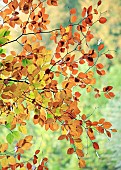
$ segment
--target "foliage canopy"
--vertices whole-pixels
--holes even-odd
[[[33,156],[26,162],[20,159],[24,156],[24,153],[32,147],[32,142],[33,136],[27,134],[27,125],[30,119],[32,119],[34,125],[38,124],[46,130],[56,131],[61,128],[61,133],[57,140],[66,140],[71,143],[67,151],[67,154],[76,154],[79,161],[79,167],[82,168],[86,166],[84,157],[86,153],[85,148],[88,147],[83,142],[82,136],[85,132],[91,142],[94,149],[98,156],[99,145],[96,140],[96,133],[105,134],[109,137],[111,137],[111,132],[116,132],[116,129],[112,129],[112,124],[103,118],[93,121],[90,120],[92,114],[87,115],[81,112],[79,105],[81,101],[81,91],[85,91],[87,93],[94,92],[94,97],[99,98],[102,94],[108,99],[112,98],[116,95],[112,92],[113,86],[109,85],[99,90],[96,86],[96,74],[103,77],[106,73],[104,66],[100,61],[100,58],[105,57],[110,60],[113,58],[110,50],[106,51],[104,43],[99,39],[95,50],[91,46],[91,41],[96,38],[92,31],[92,29],[94,24],[105,24],[107,20],[99,10],[102,1],[98,0],[96,7],[90,6],[88,8],[83,7],[81,15],[77,16],[75,8],[71,8],[69,12],[69,21],[65,27],[61,24],[59,28],[48,30],[49,18],[49,14],[46,13],[46,5],[58,7],[58,0],[46,0],[37,2],[34,0],[3,0],[5,6],[0,11],[0,15],[3,20],[3,24],[0,25],[0,59],[1,57],[0,67],[0,125],[8,129],[9,133],[7,134],[6,139],[0,146],[0,159],[2,170],[6,170],[10,168],[13,170],[18,168],[22,170],[26,169],[36,169],[41,170],[48,169],[46,164],[49,158],[43,157],[40,162],[39,160],[40,147],[36,149]],[[15,50],[8,53],[5,51],[7,44],[11,43],[16,42],[22,47],[19,54]],[[43,45],[42,44],[45,35],[48,35],[54,46],[54,51]],[[11,32],[17,26],[20,28],[21,32],[15,40]],[[13,155],[9,150],[9,145],[13,145],[14,151]],[[24,138],[21,138],[21,134],[25,134]]]

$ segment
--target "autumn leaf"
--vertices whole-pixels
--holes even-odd
[[[99,150],[99,146],[98,143],[94,142],[93,141],[93,145],[94,149]]]
[[[98,51],[100,51],[104,48],[104,44],[100,44],[98,47]]]
[[[103,24],[108,20],[104,17],[101,17],[99,20],[100,23]]]
[[[71,21],[72,23],[76,22],[77,18],[77,16],[71,16]]]
[[[84,168],[86,165],[85,160],[84,159],[80,159],[79,162],[79,166],[80,168]]]
[[[58,137],[58,140],[62,140],[66,138],[66,135],[62,135]]]
[[[108,129],[113,125],[109,122],[105,122],[104,121],[103,126],[105,129]]]
[[[74,153],[74,149],[73,148],[69,148],[67,151],[67,154],[73,154]]]
[[[113,56],[110,54],[105,54],[105,56],[109,59],[113,59]]]

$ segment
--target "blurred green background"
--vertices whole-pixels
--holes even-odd
[[[112,126],[118,130],[118,132],[113,134],[111,139],[108,139],[105,135],[101,135],[97,134],[97,141],[99,141],[100,149],[98,153],[101,156],[98,158],[90,142],[88,141],[89,148],[88,149],[88,153],[85,157],[87,164],[85,170],[121,170],[121,54],[121,36],[120,38],[121,30],[121,19],[120,15],[121,7],[121,0],[107,0],[109,1],[104,1],[98,11],[106,12],[102,15],[108,19],[107,23],[103,25],[98,24],[98,23],[94,25],[92,31],[96,35],[97,40],[101,38],[104,43],[106,48],[110,50],[116,50],[116,52],[112,51],[110,53],[114,56],[114,60],[109,60],[104,58],[100,60],[105,66],[107,73],[104,77],[97,77],[97,84],[99,88],[103,87],[107,85],[111,85],[114,87],[114,91],[116,95],[113,100],[107,100],[102,95],[100,99],[95,99],[93,92],[87,94],[84,89],[81,92],[82,96],[80,98],[81,101],[79,105],[83,113],[88,115],[94,112],[91,118],[93,120],[97,120],[101,118],[101,117],[105,117],[107,121],[109,121],[114,125]],[[28,122],[28,135],[34,135],[33,147],[28,151],[22,159],[24,160],[28,160],[29,156],[33,154],[36,148],[40,148],[41,152],[40,155],[40,159],[43,157],[48,157],[49,159],[48,166],[50,170],[78,170],[78,161],[76,155],[72,155],[70,156],[66,154],[67,150],[69,146],[69,142],[65,141],[66,140],[60,141],[57,140],[60,133],[60,129],[56,132],[48,131],[46,132],[44,129],[37,125],[36,124],[36,129],[32,123],[33,122]],[[49,30],[56,28],[61,24],[65,26],[69,23],[67,23],[69,16],[69,11],[68,7],[71,8],[75,7],[77,10],[77,14],[81,16],[81,11],[84,6],[88,7],[88,6],[92,5],[96,7],[97,0],[84,0],[86,1],[78,0],[59,0],[59,7],[48,7],[47,10],[50,16],[50,22]],[[49,48],[54,51],[55,47],[50,42],[48,36],[43,43]],[[7,49],[14,49],[16,48],[19,52],[21,48],[18,44],[14,43],[7,46],[6,45]],[[3,141],[4,139],[3,133],[7,135],[8,131],[0,126],[0,137]],[[14,35],[17,36],[19,35],[19,28],[14,29]],[[83,139],[86,144],[87,141],[86,136],[84,136]],[[85,148],[85,154],[87,151]]]

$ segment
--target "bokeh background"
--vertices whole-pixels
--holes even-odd
[[[93,27],[92,31],[96,37],[96,40],[100,39],[104,42],[106,50],[112,50],[111,53],[114,57],[113,61],[105,58],[101,59],[101,62],[106,66],[107,74],[103,77],[97,77],[98,87],[102,87],[107,85],[111,85],[114,87],[114,91],[116,95],[113,100],[108,100],[103,97],[95,100],[94,95],[92,92],[88,94],[84,91],[81,92],[82,95],[80,99],[81,101],[80,105],[82,112],[86,114],[90,114],[94,112],[91,118],[97,120],[101,117],[105,117],[108,122],[109,120],[118,131],[117,133],[113,134],[111,139],[108,139],[105,135],[101,135],[97,134],[97,141],[99,141],[100,149],[98,153],[100,157],[100,159],[96,154],[89,141],[88,142],[88,146],[89,146],[87,151],[88,153],[85,158],[87,164],[84,170],[121,170],[121,35],[121,18],[120,14],[121,8],[121,0],[108,0],[103,2],[99,9],[108,20],[104,25],[96,23]],[[46,131],[38,125],[36,125],[36,129],[32,123],[33,122],[28,122],[28,135],[34,135],[33,147],[28,151],[22,159],[24,160],[28,160],[36,148],[40,148],[41,152],[40,157],[48,157],[49,159],[48,166],[50,170],[78,170],[78,161],[76,155],[67,155],[66,153],[70,143],[64,140],[60,141],[57,140],[60,133],[60,129],[56,132]],[[81,11],[84,6],[88,8],[91,4],[96,7],[97,0],[59,0],[59,4],[58,7],[47,7],[47,13],[49,13],[50,24],[48,28],[50,30],[56,28],[58,28],[61,23],[64,27],[68,25],[69,15],[69,8],[76,7],[78,16],[81,16]],[[49,36],[44,36],[42,44],[53,51],[56,49],[52,42],[49,41]],[[17,43],[13,43],[6,46],[7,50],[7,53],[9,53],[9,49],[14,50],[18,52],[21,50],[21,46]],[[5,138],[3,134],[7,134],[9,132],[7,130],[0,126],[0,139],[3,140]],[[14,28],[16,29],[11,29],[11,33],[16,37],[19,35],[20,31],[19,27]],[[83,139],[86,144],[87,140],[85,135]],[[0,1],[1,8],[4,4]],[[95,42],[91,45],[95,48]]]

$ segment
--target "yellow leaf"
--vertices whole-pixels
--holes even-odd
[[[8,166],[8,161],[6,157],[2,159],[1,162],[1,166],[4,168]]]
[[[20,168],[20,170],[27,170],[25,169],[27,168],[24,167]]]
[[[65,28],[66,32],[66,33],[70,31],[70,27],[69,26]]]
[[[19,126],[19,131],[24,134],[27,134],[27,131],[26,126]]]
[[[28,66],[28,70],[29,74],[32,74],[33,72],[36,68],[34,64],[32,64]]]
[[[16,163],[16,161],[14,157],[12,156],[11,155],[8,159],[8,163],[11,165],[15,165]]]
[[[8,143],[3,143],[0,148],[0,152],[4,152],[5,151],[8,149]]]
[[[75,146],[78,147],[76,148],[82,150],[83,148],[83,146],[81,142],[75,142]]]
[[[10,55],[6,57],[5,62],[7,62],[11,63],[12,62],[14,57],[11,55]]]
[[[43,58],[39,58],[39,60],[38,58],[36,62],[37,66],[42,66],[43,62]]]

